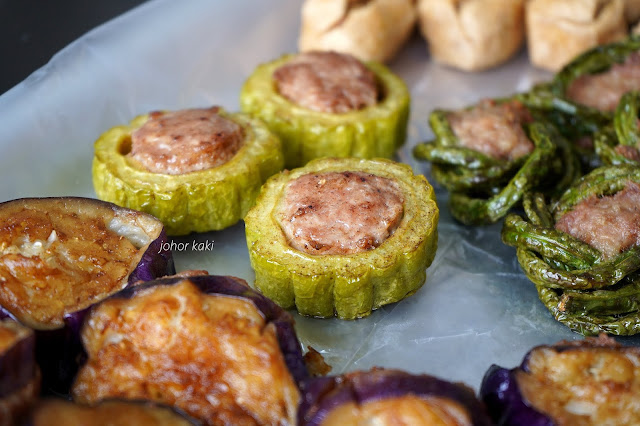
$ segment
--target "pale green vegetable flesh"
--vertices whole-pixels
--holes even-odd
[[[117,126],[104,133],[94,144],[93,177],[94,188],[98,198],[126,207],[152,214],[164,223],[168,235],[183,235],[193,232],[202,232],[225,229],[242,219],[254,202],[264,181],[270,176],[283,169],[283,159],[280,140],[261,122],[242,113],[230,113],[220,110],[219,114],[223,117],[234,121],[244,128],[245,136],[244,144],[232,159],[218,167],[177,175],[150,172],[134,164],[126,155],[130,150],[132,133],[147,121],[148,115],[138,116],[127,125]]]
[[[410,97],[408,89],[403,81],[382,64],[368,62],[366,66],[375,74],[382,92],[382,98],[376,105],[359,110],[338,114],[313,111],[295,104],[279,94],[272,76],[275,70],[292,59],[294,55],[286,55],[278,59],[258,66],[242,87],[240,101],[242,110],[263,120],[282,141],[286,167],[290,168],[302,166],[312,159],[328,156],[341,157],[374,158],[378,157],[391,158],[405,141],[410,107]]]
[[[433,260],[437,246],[437,225],[439,214],[433,189],[422,175],[414,175],[409,166],[382,159],[369,160],[350,158],[343,159],[327,158],[311,161],[304,167],[273,176],[264,186],[255,205],[245,217],[246,236],[252,266],[256,275],[255,285],[263,293],[284,308],[296,308],[303,315],[322,317],[336,316],[343,319],[353,319],[369,315],[371,311],[384,305],[398,301],[412,294],[425,283],[427,268]],[[338,172],[359,171],[390,179],[398,184],[404,197],[404,214],[395,232],[374,249],[346,255],[310,255],[297,250],[289,245],[276,217],[277,208],[288,182],[309,173]]]

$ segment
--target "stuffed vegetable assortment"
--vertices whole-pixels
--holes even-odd
[[[638,279],[640,240],[640,207],[638,171],[640,133],[638,129],[638,102],[640,98],[640,38],[632,37],[624,41],[597,47],[577,57],[548,82],[537,85],[530,92],[517,94],[509,98],[483,101],[459,111],[434,110],[429,119],[436,139],[419,145],[413,150],[416,158],[431,161],[432,176],[450,192],[450,210],[456,219],[465,225],[482,225],[504,220],[502,234],[503,243],[516,247],[517,258],[525,274],[537,287],[540,299],[556,319],[577,332],[588,335],[603,332],[619,335],[639,333]]]

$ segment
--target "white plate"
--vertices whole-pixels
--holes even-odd
[[[57,54],[50,63],[0,98],[0,158],[3,181],[0,185],[0,201],[23,197],[72,195],[95,197],[90,179],[94,139],[111,127],[129,121],[133,116],[153,110],[220,105],[231,111],[238,110],[240,86],[256,65],[296,50],[300,0],[193,0],[186,2],[153,0],[87,34]],[[478,390],[483,375],[493,362],[506,367],[516,366],[532,346],[581,337],[554,321],[537,297],[534,287],[522,274],[513,249],[500,243],[500,225],[473,228],[457,225],[448,213],[446,191],[436,188],[441,214],[439,229],[439,247],[425,286],[410,298],[379,310],[367,318],[355,321],[306,318],[296,315],[299,340],[324,354],[335,374],[374,366],[393,367],[417,373],[429,373],[448,380],[462,381]],[[413,95],[409,139],[398,157],[431,180],[428,165],[411,159],[411,147],[433,136],[426,121],[433,108],[459,108],[473,103],[484,97],[497,97],[528,89],[533,83],[550,78],[550,74],[531,68],[524,52],[504,66],[483,73],[464,73],[431,62],[424,43],[417,35],[389,66],[407,82]],[[234,275],[253,282],[242,223],[224,231],[180,238],[190,248],[175,253],[177,269],[207,269],[211,274]],[[192,240],[214,242],[213,250],[192,250]]]

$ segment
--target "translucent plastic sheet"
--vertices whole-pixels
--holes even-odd
[[[220,105],[231,111],[238,110],[240,86],[256,65],[295,50],[299,24],[300,0],[192,0],[185,2],[154,0],[88,33],[55,56],[50,63],[0,98],[0,161],[3,179],[0,185],[0,201],[21,197],[70,195],[95,197],[91,181],[91,164],[94,139],[109,128],[129,121],[133,116],[153,110]],[[515,366],[533,345],[580,337],[555,321],[538,300],[534,287],[521,272],[513,248],[502,245],[499,235],[501,225],[473,228],[455,224],[447,210],[447,193],[436,185],[441,215],[439,226],[439,247],[424,287],[410,298],[377,311],[368,318],[350,322],[296,317],[300,341],[320,351],[336,373],[380,366],[436,375],[447,380],[462,381],[477,389],[486,370],[493,362],[508,367]],[[497,97],[528,89],[535,82],[550,78],[549,74],[529,66],[525,52],[498,69],[480,73],[465,73],[437,65],[429,58],[425,44],[417,35],[389,66],[408,83],[413,97],[409,138],[398,158],[432,181],[428,165],[411,159],[411,147],[433,136],[427,124],[428,113],[435,108],[459,108],[473,103],[484,97]],[[205,269],[213,274],[234,275],[253,282],[242,223],[225,231],[177,238],[189,247],[175,253],[177,269]],[[194,250],[192,241],[214,241],[213,250]]]

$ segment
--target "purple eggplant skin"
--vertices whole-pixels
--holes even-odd
[[[544,414],[538,411],[526,402],[520,392],[515,373],[518,369],[506,369],[493,364],[486,373],[482,381],[480,392],[480,397],[485,404],[494,422],[498,425],[554,426],[555,422],[550,418]]]
[[[42,386],[44,394],[68,395],[71,384],[80,364],[85,357],[80,340],[80,330],[83,322],[91,306],[83,309],[65,314],[63,320],[65,325],[56,329],[35,329],[36,339],[36,359],[40,367],[42,375]],[[10,203],[20,203],[26,206],[33,202],[40,203],[45,203],[49,202],[57,204],[69,202],[69,204],[79,203],[106,212],[110,210],[129,214],[132,218],[142,216],[158,221],[158,235],[148,245],[135,268],[131,271],[127,279],[126,287],[131,286],[141,281],[147,281],[163,276],[175,274],[175,268],[173,257],[163,225],[159,220],[148,214],[118,206],[114,204],[96,199],[77,197],[47,197],[45,198],[26,198],[13,200],[0,203],[0,210]],[[18,320],[10,311],[0,305],[0,319],[7,318]]]
[[[136,426],[202,426],[201,422],[189,416],[180,409],[163,405],[148,401],[134,400],[105,400],[94,406],[81,405],[65,399],[57,398],[44,398],[39,401],[25,418],[18,426],[79,426],[86,425],[89,418],[92,425],[112,426],[122,424],[131,424],[135,422]],[[144,417],[152,423],[139,423],[140,417],[131,418],[126,415],[135,410],[134,416],[139,413],[149,413],[149,417]]]
[[[303,396],[298,413],[298,425],[303,426],[320,426],[328,414],[334,409],[345,403],[353,402],[359,404],[380,399],[398,397],[411,394],[420,397],[432,396],[453,400],[460,404],[466,409],[473,425],[478,426],[492,425],[484,406],[476,397],[472,390],[463,385],[453,383],[428,375],[414,375],[403,371],[378,368],[368,371],[360,371],[339,376],[314,378],[309,380],[303,387]]]
[[[295,332],[293,316],[265,296],[249,287],[243,280],[228,276],[206,275],[182,277],[179,276],[155,279],[138,285],[126,288],[114,294],[108,298],[130,299],[140,292],[155,286],[176,284],[184,280],[189,280],[202,292],[206,294],[216,294],[239,297],[250,300],[263,315],[267,323],[272,323],[276,327],[279,346],[289,371],[299,388],[310,378],[302,353],[302,347]]]

